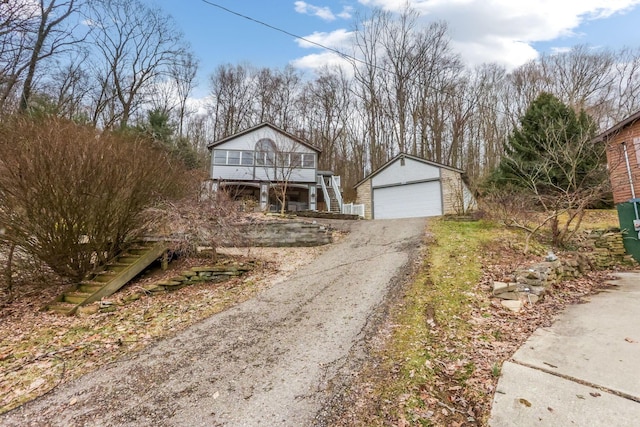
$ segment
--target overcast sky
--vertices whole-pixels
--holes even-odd
[[[201,62],[201,80],[210,74],[219,64],[244,62],[259,66],[282,68],[290,63],[301,69],[310,69],[339,60],[335,55],[276,30],[228,12],[206,2],[213,3],[285,31],[340,50],[347,50],[355,21],[377,7],[391,11],[399,11],[408,0],[144,0],[157,4],[173,16],[191,44]],[[577,44],[614,48],[640,46],[640,0],[409,0],[410,5],[421,13],[420,24],[425,25],[434,20],[448,22],[453,47],[469,65],[496,61],[510,69],[535,58],[540,54],[565,50]]]

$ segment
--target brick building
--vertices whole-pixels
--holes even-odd
[[[624,234],[625,249],[638,261],[640,261],[640,158],[640,111],[638,111],[613,126],[599,135],[595,141],[606,143],[608,165],[614,200],[618,213],[621,229]]]

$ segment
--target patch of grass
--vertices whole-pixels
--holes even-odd
[[[582,223],[581,228],[586,229],[598,229],[619,228],[619,222],[618,215],[616,209],[592,209],[586,211],[585,216]]]
[[[501,373],[501,365],[497,362],[492,365],[491,372],[493,377],[496,378],[500,377]]]
[[[434,220],[429,221],[429,234],[435,236],[426,245],[423,265],[390,316],[391,331],[387,329],[383,347],[374,354],[374,361],[366,367],[362,375],[367,381],[354,387],[356,399],[363,409],[350,409],[349,422],[341,425],[484,425],[489,415],[492,392],[501,374],[502,364],[528,335],[560,309],[566,301],[561,295],[554,301],[550,295],[534,311],[511,315],[490,297],[490,280],[508,280],[514,269],[534,260],[542,260],[550,248],[542,240],[532,239],[524,253],[526,234],[523,230],[504,227],[488,221],[472,222]],[[617,226],[616,210],[588,211],[581,226],[586,229],[603,229]],[[370,403],[363,404],[361,396],[366,396]],[[586,286],[577,292],[589,293]]]
[[[424,412],[425,401],[434,400],[442,402],[447,400],[446,393],[439,393],[432,385],[447,379],[451,384],[439,388],[453,387],[466,381],[475,369],[474,363],[458,358],[457,353],[449,344],[456,341],[464,344],[468,326],[467,319],[470,306],[477,303],[474,290],[482,274],[481,253],[483,246],[501,232],[491,222],[464,222],[432,220],[429,229],[436,239],[427,245],[427,255],[421,271],[406,293],[404,303],[395,315],[394,325],[396,325],[388,346],[383,351],[382,359],[387,361],[384,369],[396,373],[392,381],[379,384],[377,392],[382,401],[403,401],[402,407],[390,408],[389,415],[396,419],[406,419],[417,425],[430,425],[430,421]]]

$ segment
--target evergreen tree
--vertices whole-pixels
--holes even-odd
[[[584,111],[576,112],[550,93],[543,93],[534,100],[520,120],[520,126],[511,133],[505,146],[505,155],[489,180],[488,190],[495,195],[509,195],[520,199],[522,206],[533,206],[544,213],[542,223],[533,228],[525,227],[533,233],[546,223],[550,225],[553,245],[561,246],[577,231],[586,208],[602,201],[609,192],[609,183],[607,174],[605,146],[594,142],[596,127],[594,122]]]
[[[585,142],[592,140],[595,135],[596,127],[594,121],[583,111],[577,113],[553,95],[544,92],[533,101],[520,121],[520,126],[512,132],[505,146],[505,153],[497,171],[496,182],[500,184],[508,183],[520,188],[535,190],[544,194],[551,195],[559,191],[576,190],[578,186],[590,184],[584,179],[592,177],[591,171],[600,166],[603,160],[600,148],[589,149]]]

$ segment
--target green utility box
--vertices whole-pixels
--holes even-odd
[[[628,203],[621,203],[616,206],[619,218],[620,228],[623,234],[623,241],[626,252],[632,256],[636,261],[640,262],[640,240],[638,236],[639,231],[636,231],[637,226],[640,222],[633,223],[637,220],[636,211],[634,207],[634,202],[626,202]],[[640,214],[640,203],[636,202],[638,204],[637,209]]]

